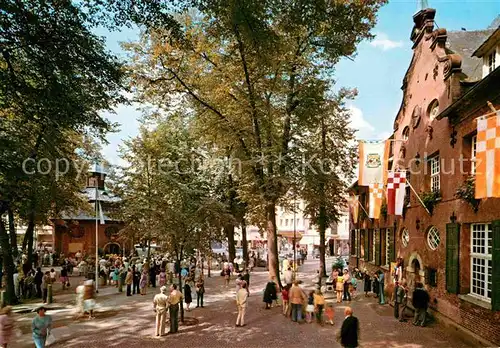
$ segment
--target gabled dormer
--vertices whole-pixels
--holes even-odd
[[[490,35],[472,55],[474,57],[482,58],[483,62],[482,77],[485,77],[497,68],[500,64],[500,26]]]

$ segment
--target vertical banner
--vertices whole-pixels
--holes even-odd
[[[359,162],[358,185],[361,186],[368,186],[373,183],[385,183],[386,178],[389,150],[389,141],[369,142],[359,141]]]
[[[397,172],[393,171],[389,171],[387,181],[387,213],[390,215],[402,215],[403,209],[406,190],[406,172],[404,171]]]
[[[475,176],[476,177],[475,188],[475,199],[494,197],[500,197],[500,114],[498,113],[494,116],[489,118],[481,117],[477,121],[476,165]]]
[[[378,219],[379,219],[380,215],[382,201],[383,191],[383,184],[379,183],[374,183],[369,185],[369,218]]]

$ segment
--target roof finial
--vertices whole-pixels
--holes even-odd
[[[421,11],[425,9],[429,8],[428,1],[426,0],[417,0],[417,12]]]

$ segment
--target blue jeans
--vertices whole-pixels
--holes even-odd
[[[302,321],[302,304],[292,304],[292,321],[296,322],[298,321]]]
[[[33,335],[33,339],[36,348],[43,348],[45,347],[46,337],[41,336],[37,336]]]

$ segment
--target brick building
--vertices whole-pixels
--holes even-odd
[[[477,149],[476,135],[476,118],[491,112],[492,108],[500,109],[500,30],[497,25],[486,30],[449,32],[445,28],[434,29],[435,9],[426,9],[414,14],[414,27],[411,34],[413,58],[403,80],[403,100],[395,119],[389,164],[389,170],[407,170],[408,179],[431,213],[427,212],[408,186],[403,217],[387,216],[383,205],[380,220],[371,221],[362,212],[357,222],[352,221],[351,238],[351,265],[372,271],[382,269],[389,280],[396,258],[401,257],[404,261],[404,276],[412,289],[417,281],[424,283],[431,297],[430,307],[437,317],[458,326],[473,336],[500,346],[500,199],[484,199],[479,202],[474,199],[475,154]],[[359,195],[361,204],[366,207],[368,202],[368,188],[354,185],[351,190]],[[390,293],[394,285],[386,282],[386,290]]]
[[[120,198],[107,191],[105,186],[106,172],[95,164],[90,171],[87,180],[87,185],[83,192],[91,206],[95,206],[96,196],[101,205],[105,224],[98,223],[98,246],[100,250],[100,254],[121,254],[130,252],[134,246],[130,242],[122,240],[119,236],[119,232],[123,227],[123,223],[115,220],[112,216],[114,211],[119,207]],[[96,212],[91,213],[82,211],[75,215],[64,215],[59,219],[53,220],[54,230],[54,247],[56,252],[70,255],[75,253],[79,250],[91,257],[95,255],[96,235]]]

